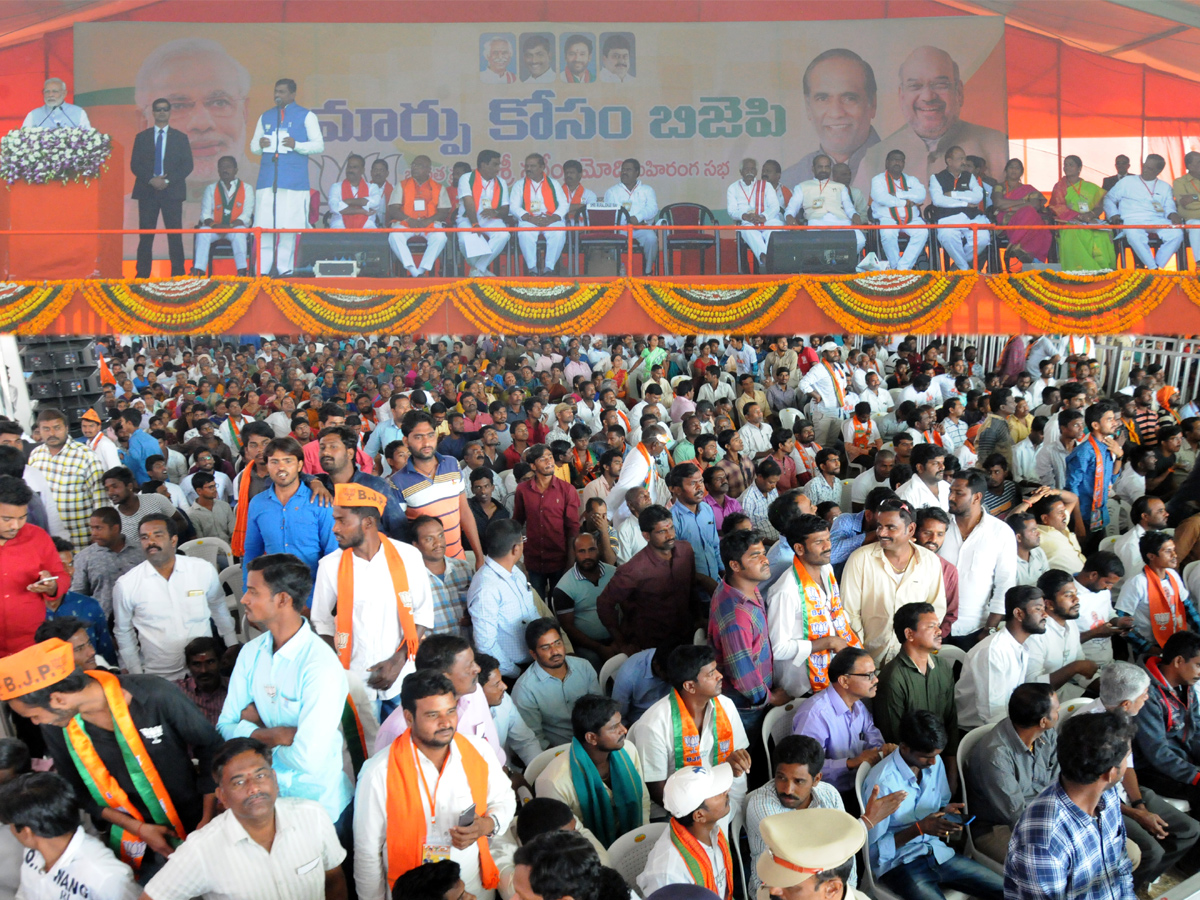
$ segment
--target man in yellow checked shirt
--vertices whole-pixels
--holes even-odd
[[[215,807],[215,787],[209,775],[213,758],[223,740],[197,707],[172,685],[158,677],[76,669],[71,644],[52,638],[0,660],[0,697],[16,713],[39,725],[56,769],[72,786],[76,796],[98,827],[108,826],[110,847],[144,879],[160,868],[176,844],[211,820]],[[198,770],[191,765],[193,756],[199,760]]]

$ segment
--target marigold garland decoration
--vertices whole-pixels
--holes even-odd
[[[753,284],[728,286],[682,285],[670,282],[639,279],[628,279],[627,284],[636,301],[653,320],[668,331],[685,334],[718,332],[723,333],[760,331],[777,318],[794,300],[799,289],[797,278]]]
[[[117,333],[158,333],[170,335],[222,334],[231,330],[242,317],[258,292],[256,278],[181,278],[161,281],[137,280],[81,281],[80,286],[89,305]]]
[[[38,282],[0,282],[0,333],[13,333],[21,335],[33,335],[42,332],[59,316],[80,285],[78,281],[52,283]]]
[[[801,275],[800,283],[820,309],[850,333],[934,332],[948,320],[977,284],[979,276],[976,272],[954,273],[889,271],[827,278]]]
[[[610,311],[625,289],[625,283],[619,280],[606,284],[495,281],[489,280],[463,280],[442,289],[463,315],[484,332],[548,334],[587,333]]]
[[[287,281],[263,279],[260,285],[287,318],[306,332],[343,335],[366,333],[402,334],[415,332],[437,312],[445,298],[445,288],[371,291],[337,290]]]
[[[1200,305],[1200,279],[1198,279],[1190,273],[1185,272],[1178,275],[1174,279],[1188,299],[1199,307]]]
[[[1020,315],[1035,331],[1082,334],[1112,334],[1126,331],[1159,305],[1178,281],[1187,291],[1186,280],[1146,270],[1125,270],[1102,275],[1073,275],[1048,271],[1038,271],[1012,275],[999,275],[989,279],[989,284],[1002,301]]]

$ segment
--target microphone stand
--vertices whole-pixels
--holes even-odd
[[[279,121],[275,135],[275,148],[273,156],[272,210],[273,226],[278,230],[277,209],[278,180],[279,142],[278,132],[283,123],[284,113],[284,107],[276,103],[279,113]],[[273,278],[277,278],[279,274],[278,269],[278,251],[282,235],[276,231],[273,242],[273,260],[268,275]]]

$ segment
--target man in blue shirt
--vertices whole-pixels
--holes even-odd
[[[473,626],[476,651],[497,658],[502,676],[507,678],[519,675],[530,662],[525,639],[525,626],[539,617],[526,576],[516,565],[523,553],[525,539],[520,524],[511,519],[500,519],[490,522],[486,535],[489,552],[485,564],[476,571],[468,591],[467,604]]]
[[[940,717],[927,710],[912,709],[899,721],[899,746],[866,775],[861,794],[868,797],[877,785],[880,797],[902,790],[906,795],[896,811],[869,828],[869,860],[876,878],[904,900],[944,900],[943,886],[956,889],[981,900],[1004,900],[1004,881],[999,875],[974,860],[955,852],[943,838],[960,833],[963,804],[949,803],[951,796],[941,755],[948,739]]]
[[[669,693],[670,686],[665,679],[666,661],[673,647],[663,645],[657,648],[649,648],[633,654],[619,667],[613,679],[611,696],[619,703],[623,722],[631,726],[650,706]]]
[[[303,452],[298,442],[291,438],[279,438],[271,441],[264,451],[272,487],[254,496],[248,509],[243,570],[246,585],[251,562],[264,553],[290,553],[308,565],[314,579],[319,559],[337,549],[331,508],[311,503],[311,490],[300,481],[300,471],[303,464]]]
[[[320,803],[333,820],[343,846],[350,848],[353,789],[343,766],[343,736],[340,727],[349,689],[346,675],[332,647],[309,627],[302,614],[313,584],[307,565],[290,554],[267,554],[247,564],[248,583],[241,601],[248,622],[265,632],[243,646],[233,670],[217,727],[225,739],[252,737],[273,748],[272,764],[277,776],[280,797],[300,797]]]
[[[150,480],[146,470],[146,460],[152,455],[161,455],[162,451],[157,441],[145,431],[141,429],[141,414],[133,409],[126,409],[120,413],[116,420],[118,436],[128,444],[123,454],[126,466],[131,470],[138,485]]]
[[[1085,412],[1085,423],[1090,435],[1080,442],[1066,457],[1065,489],[1079,497],[1079,511],[1088,534],[1081,542],[1081,549],[1086,557],[1097,549],[1108,525],[1108,513],[1107,500],[1113,481],[1114,462],[1122,457],[1122,451],[1113,436],[1120,426],[1120,410],[1115,402],[1105,399],[1092,404]]]
[[[716,527],[713,507],[704,502],[705,488],[701,470],[689,461],[673,467],[667,479],[668,486],[674,499],[671,508],[677,539],[687,541],[692,547],[695,555],[697,582],[710,595],[715,593],[723,572],[720,555],[720,540]]]

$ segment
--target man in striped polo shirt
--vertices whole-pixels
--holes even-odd
[[[410,455],[409,462],[404,468],[393,473],[392,478],[401,496],[409,522],[423,515],[433,516],[441,520],[445,533],[446,557],[465,559],[464,548],[474,551],[476,569],[482,566],[485,559],[473,516],[468,505],[464,482],[458,462],[452,457],[436,453],[436,428],[432,415],[420,410],[413,410],[405,415],[401,427]]]

